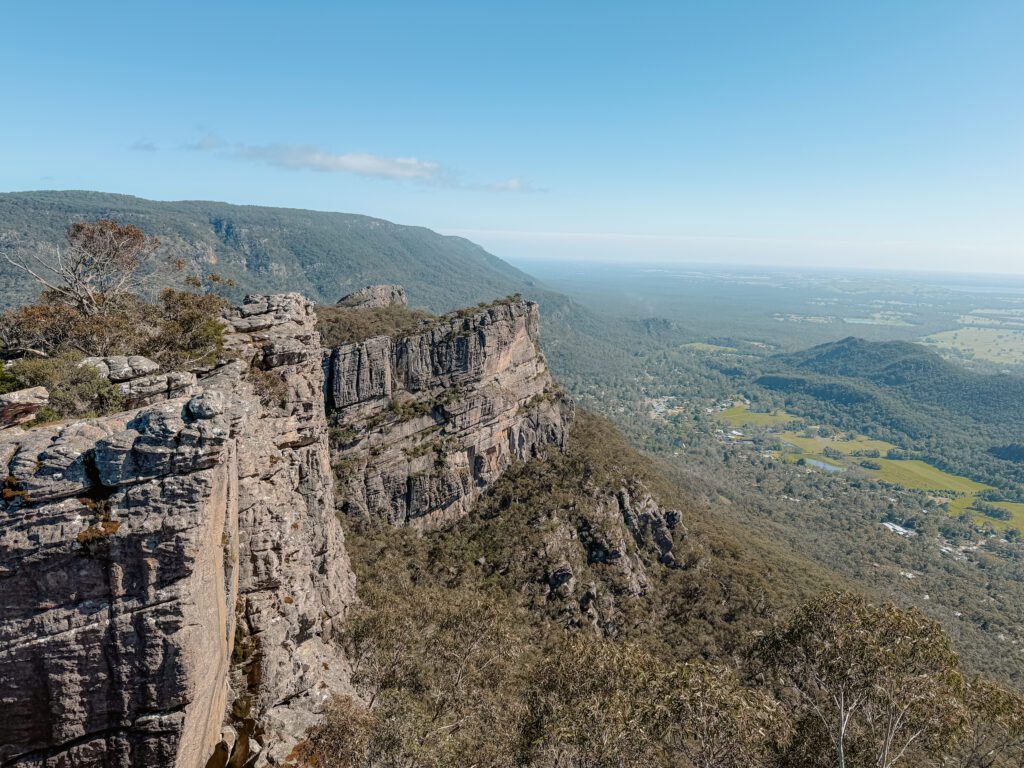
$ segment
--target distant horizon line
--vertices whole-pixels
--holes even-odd
[[[631,259],[588,254],[584,255],[500,256],[478,241],[477,237],[493,237],[511,240],[586,243],[608,245],[612,243],[683,244],[701,244],[767,245],[778,247],[817,248],[858,252],[892,249],[922,253],[941,254],[1018,256],[1024,264],[1024,249],[987,248],[959,245],[938,245],[905,241],[879,242],[714,235],[701,235],[498,229],[451,227],[423,224],[406,224],[376,214],[292,205],[235,202],[197,197],[148,197],[128,192],[115,192],[82,188],[6,190],[0,194],[81,193],[127,197],[154,203],[212,203],[241,207],[277,209],[319,213],[361,216],[403,226],[427,228],[443,236],[461,237],[479,245],[493,255],[509,263],[577,262],[588,261],[611,265],[662,267],[668,265],[755,269],[777,269],[828,272],[874,272],[890,274],[955,275],[1024,279],[1024,271],[1010,272],[993,269],[974,271],[936,267],[883,266],[813,266],[781,260],[758,261],[729,260],[718,262],[679,256],[647,256]]]

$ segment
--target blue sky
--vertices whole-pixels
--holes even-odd
[[[1024,4],[1021,0],[813,2],[429,2],[63,3],[38,1],[5,4],[0,69],[5,114],[0,122],[0,191],[81,187],[161,199],[198,199],[358,212],[469,236],[512,261],[564,257],[900,267],[1024,272]]]

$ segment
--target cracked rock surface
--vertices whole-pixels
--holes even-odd
[[[347,666],[331,644],[332,632],[354,599],[354,582],[336,515],[326,433],[321,350],[311,303],[297,294],[251,297],[228,317],[227,361],[203,375],[155,374],[144,358],[105,359],[108,375],[157,394],[161,402],[108,417],[0,433],[0,454],[6,476],[0,523],[0,766],[204,766],[215,751],[239,766],[279,764],[316,715],[328,693],[348,690]],[[252,370],[278,381],[275,398],[260,397]]]
[[[327,380],[336,471],[341,489],[340,505],[347,514],[376,516],[393,524],[424,528],[448,523],[465,515],[484,491],[513,463],[534,457],[547,445],[563,446],[572,415],[572,402],[555,386],[539,347],[539,316],[537,304],[516,299],[444,319],[426,331],[395,339],[383,335],[330,350]]]

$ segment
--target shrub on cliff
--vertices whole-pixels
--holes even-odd
[[[334,305],[317,305],[316,310],[319,329],[324,346],[335,347],[348,343],[356,342],[377,336],[389,336],[394,338],[415,333],[437,319],[429,312],[401,305],[364,309],[350,308]]]
[[[91,367],[78,365],[80,358],[70,355],[64,355],[52,358],[24,359],[11,366],[4,366],[0,381],[0,394],[30,387],[42,386],[47,388],[50,396],[48,405],[36,414],[36,424],[73,417],[89,418],[115,412],[123,406],[123,398],[117,387]]]
[[[141,264],[152,256],[158,244],[135,227],[100,220],[93,224],[78,223],[68,228],[66,248],[48,253],[3,257],[37,279],[46,288],[36,302],[5,311],[0,317],[0,355],[10,362],[0,388],[5,392],[29,386],[45,386],[50,392],[50,406],[40,412],[36,422],[62,418],[95,416],[117,410],[124,403],[116,387],[90,368],[77,366],[83,358],[134,354],[151,358],[165,370],[189,369],[214,364],[222,351],[225,326],[221,316],[227,302],[215,293],[164,289],[156,301],[149,301],[132,292],[141,286],[135,276]],[[219,279],[205,282],[185,281],[197,288],[219,288]]]

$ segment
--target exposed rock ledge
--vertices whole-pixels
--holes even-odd
[[[340,300],[338,304],[347,308],[360,309],[373,309],[394,306],[408,306],[408,298],[405,288],[398,285],[383,284],[367,286],[347,295]]]
[[[384,335],[333,349],[327,362],[333,446],[342,509],[349,514],[377,516],[394,524],[426,527],[452,521],[467,513],[483,491],[513,463],[536,455],[545,445],[563,445],[572,414],[572,403],[554,384],[539,348],[539,315],[536,303],[515,299],[445,317],[427,331],[396,339]]]
[[[228,318],[230,361],[200,378],[194,393],[105,418],[0,434],[0,456],[6,475],[0,521],[0,758],[2,766],[203,766],[215,751],[234,765],[279,764],[304,729],[315,720],[319,701],[347,686],[346,665],[329,643],[333,628],[354,598],[354,583],[337,520],[326,437],[320,345],[310,302],[295,294],[251,298]],[[251,382],[261,376],[280,380],[281,401],[263,405]]]

